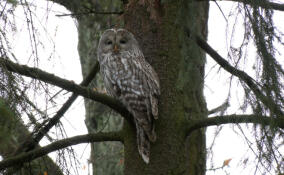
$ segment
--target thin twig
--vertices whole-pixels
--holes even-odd
[[[228,23],[228,20],[225,15],[222,9],[219,5],[217,1],[215,0],[213,0],[220,11],[224,18],[227,23]]]
[[[213,114],[218,112],[222,112],[226,110],[230,105],[228,101],[225,102],[221,105],[209,111],[208,110],[208,115]]]

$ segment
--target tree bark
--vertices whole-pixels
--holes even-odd
[[[159,75],[161,86],[161,95],[159,101],[159,118],[156,122],[157,141],[151,145],[150,165],[146,165],[138,155],[134,128],[125,122],[124,129],[128,134],[125,138],[124,142],[125,150],[125,174],[130,175],[134,174],[138,175],[165,174],[188,174],[201,175],[205,174],[206,161],[205,130],[201,130],[193,132],[187,140],[183,123],[189,120],[207,118],[207,112],[205,100],[203,94],[205,54],[199,49],[194,40],[187,37],[185,30],[189,29],[201,35],[206,39],[207,36],[208,2],[198,3],[194,1],[186,1],[130,0],[125,6],[124,14],[125,28],[134,33],[142,49],[147,60],[155,69]]]
[[[97,60],[97,54],[96,52],[100,36],[100,35],[105,29],[110,27],[110,24],[114,18],[110,15],[86,15],[80,16],[76,16],[78,23],[78,29],[79,39],[78,48],[83,76],[84,78],[91,68],[90,66]],[[124,147],[119,143],[114,143],[103,142],[99,143],[91,143],[91,154],[90,161],[93,166],[93,175],[114,174],[122,174],[123,166],[119,162],[122,157],[121,153]],[[85,118],[85,122],[89,133],[92,133],[100,131],[116,131],[121,128],[122,124],[122,119],[119,117],[115,117],[119,114],[110,113],[110,109],[104,105],[85,98],[85,110],[86,114]],[[110,1],[93,1],[91,5],[90,10],[94,11],[105,11],[102,9],[108,9],[108,11],[118,11],[119,1],[115,3]],[[99,74],[93,82],[92,81],[91,87],[96,87],[96,90],[103,91],[103,84]],[[80,6],[82,7],[88,7],[87,3]],[[89,10],[85,8],[83,12]],[[76,13],[81,11],[72,11]]]

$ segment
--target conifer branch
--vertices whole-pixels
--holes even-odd
[[[84,97],[101,103],[105,105],[106,105],[120,114],[128,120],[130,121],[130,114],[120,101],[117,100],[112,97],[109,96],[101,93],[99,93],[89,88],[85,87],[81,85],[78,85],[73,82],[59,77],[41,70],[37,68],[32,68],[25,65],[21,65],[0,57],[0,64],[6,67],[9,71],[13,72],[32,78],[43,81],[52,85],[57,86],[63,89]]]
[[[217,116],[204,119],[196,120],[190,120],[186,125],[186,134],[189,135],[193,131],[202,128],[210,126],[216,126],[224,124],[229,124],[246,123],[250,123],[263,125],[267,126],[276,127],[283,129],[284,129],[284,116],[276,118],[269,117],[265,116],[249,115],[240,115],[235,114],[231,115]]]
[[[264,0],[257,1],[253,0],[209,0],[210,1],[225,2],[238,2],[243,3],[247,5],[254,6],[258,6],[265,9],[271,9],[280,11],[284,11],[284,4],[277,3],[273,2],[271,2]],[[208,0],[197,0],[198,2],[207,1],[208,1]]]
[[[39,142],[48,132],[53,126],[57,124],[65,113],[70,107],[76,99],[79,96],[76,94],[72,94],[72,95],[63,105],[51,119],[49,119],[48,123],[43,126],[44,127],[39,128],[39,131],[33,135],[31,135],[28,137],[26,139],[24,143],[20,145],[14,153],[14,155],[16,155],[22,152],[30,151],[31,150],[35,148],[35,147]],[[99,64],[97,61],[96,63],[91,70],[84,80],[82,81],[80,85],[87,86],[92,80],[95,76],[99,70]]]
[[[19,155],[9,158],[5,159],[0,162],[0,171],[5,169],[6,168],[17,165],[22,163],[31,161],[35,159],[43,156],[54,151],[65,148],[70,146],[79,144],[84,143],[94,142],[111,141],[118,141],[123,142],[123,137],[121,132],[120,131],[118,132],[98,133],[87,134],[85,135],[81,135],[65,139],[60,140],[52,143],[48,145],[34,150],[29,152],[23,153]]]
[[[253,6],[258,6],[265,9],[271,9],[275,10],[284,11],[284,4],[277,3],[273,2],[271,2],[264,0],[259,1],[257,0],[258,1],[248,0],[219,0],[222,1],[230,1],[239,2]]]
[[[47,124],[42,127],[35,135],[28,137],[24,143],[15,151],[14,156],[22,152],[29,151],[33,149],[43,137],[61,118],[64,114],[69,108],[79,95],[102,103],[110,107],[119,113],[123,116],[129,121],[131,121],[129,112],[125,108],[120,102],[111,97],[104,94],[97,93],[89,88],[83,87],[88,85],[95,76],[99,70],[99,66],[98,61],[94,66],[88,76],[84,79],[80,85],[76,85],[76,84],[70,81],[61,78],[49,73],[43,71],[37,68],[31,68],[27,66],[14,63],[6,59],[0,58],[0,64],[7,68],[7,70],[36,79],[40,80],[73,92],[73,94],[69,98],[53,117],[49,120]]]
[[[266,107],[270,109],[270,111],[277,115],[282,116],[284,115],[282,111],[280,110],[278,105],[273,102],[274,101],[268,98],[268,97],[264,95],[254,79],[251,77],[245,72],[238,69],[234,67],[226,60],[221,56],[205,41],[200,37],[198,35],[194,35],[195,39],[200,48],[201,48],[208,54],[224,69],[228,72],[237,77],[247,85],[253,92],[257,98],[261,100],[261,101]],[[190,36],[190,31],[186,30],[187,31],[189,36]]]

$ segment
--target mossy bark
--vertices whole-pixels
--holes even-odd
[[[139,42],[147,60],[155,69],[159,75],[161,87],[161,95],[159,101],[159,118],[156,123],[157,142],[151,145],[151,151],[150,164],[146,165],[138,155],[135,137],[135,131],[129,124],[125,123],[124,128],[126,134],[125,143],[125,175],[175,174],[182,174],[201,175],[205,174],[206,161],[205,136],[205,130],[200,130],[193,133],[187,139],[184,127],[185,121],[200,118],[205,118],[207,115],[206,103],[203,95],[204,77],[205,54],[197,46],[193,40],[186,34],[185,29],[189,29],[202,35],[206,38],[207,34],[208,2],[199,3],[191,1],[164,1],[150,0],[146,1],[136,0],[130,0],[125,7],[124,19],[126,28],[134,33]]]

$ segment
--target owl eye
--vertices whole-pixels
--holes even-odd
[[[110,40],[106,41],[107,46],[108,45],[111,45],[113,43],[111,42],[113,41]]]
[[[120,42],[120,44],[125,44],[127,41],[125,39],[121,39]]]

